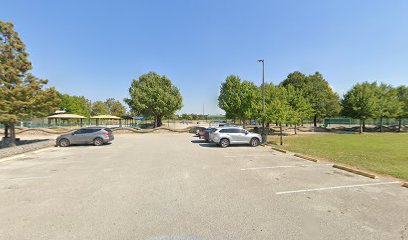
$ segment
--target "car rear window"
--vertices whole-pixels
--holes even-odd
[[[104,130],[108,132],[112,132],[113,131],[109,128],[105,128]]]

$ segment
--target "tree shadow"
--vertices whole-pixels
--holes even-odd
[[[47,139],[36,139],[22,140],[18,138],[16,140],[16,146],[22,146],[30,144],[38,143],[43,142],[51,141],[53,140]],[[11,147],[9,144],[5,143],[4,144],[2,140],[0,140],[0,149],[3,149]]]

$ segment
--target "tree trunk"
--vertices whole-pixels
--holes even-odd
[[[381,117],[380,120],[380,132],[383,132],[383,117]]]
[[[399,118],[398,123],[398,132],[401,132],[402,118]]]
[[[154,128],[158,127],[157,126],[157,117],[155,114],[154,119]]]
[[[280,145],[283,145],[283,135],[282,124],[279,124],[280,130]]]
[[[270,126],[269,122],[266,123],[266,129],[265,127],[266,131],[266,134],[265,132],[266,137],[266,139],[269,134],[269,130]]]
[[[160,116],[157,116],[157,127],[161,127],[163,125],[162,122],[162,116],[158,115]]]
[[[361,132],[365,132],[366,131],[366,127],[365,120],[364,118],[362,123],[363,131]]]
[[[317,115],[314,115],[314,127],[317,127]]]
[[[11,123],[9,127],[10,127],[10,145],[11,147],[16,146],[15,130],[15,124],[13,123]]]
[[[360,134],[363,133],[363,125],[364,124],[361,122],[365,120],[360,120],[360,125],[359,132]]]
[[[246,126],[246,122],[245,119],[242,119],[243,126],[244,130]]]
[[[9,137],[9,128],[8,124],[4,124],[5,128],[4,134],[5,133],[4,137],[7,138]]]
[[[297,134],[297,124],[295,124],[294,127],[294,132],[296,136]]]

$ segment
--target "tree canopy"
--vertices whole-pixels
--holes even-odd
[[[68,94],[59,94],[61,101],[59,105],[59,109],[62,110],[66,111],[68,113],[76,114],[88,117],[91,115],[91,109],[92,105],[91,101],[87,99],[83,96],[72,96]]]
[[[229,75],[226,79],[221,85],[220,92],[218,99],[218,106],[225,111],[228,118],[239,119],[243,121],[244,127],[246,120],[251,119],[256,119],[260,117],[261,109],[261,101],[262,101],[260,89],[253,82],[247,81],[241,81],[240,77],[235,75]]]
[[[91,111],[91,115],[94,116],[101,115],[105,115],[110,114],[109,110],[106,104],[102,101],[95,101],[92,105]]]
[[[125,116],[126,114],[126,107],[122,105],[122,104],[120,101],[116,100],[113,98],[108,98],[105,102],[105,104],[108,109],[109,114],[115,116]]]
[[[295,71],[287,76],[287,78],[280,84],[286,87],[290,85],[296,89],[301,91],[304,98],[306,98],[312,107],[314,118],[314,125],[317,126],[317,118],[320,117],[334,116],[338,114],[341,108],[340,105],[340,100],[339,96],[335,93],[328,83],[324,78],[323,75],[318,72],[311,75],[307,76],[302,73]]]
[[[342,114],[349,117],[354,118],[360,119],[362,122],[360,129],[360,133],[364,131],[365,123],[364,125],[366,119],[376,117],[378,108],[378,99],[376,94],[377,92],[377,83],[372,83],[365,82],[354,85],[352,89],[345,94],[342,103]]]
[[[162,126],[162,117],[171,116],[178,110],[182,109],[182,97],[178,88],[172,84],[171,80],[166,76],[162,75],[162,76],[154,72],[150,72],[142,75],[137,79],[134,79],[129,90],[130,98],[126,98],[125,101],[134,113],[147,116],[154,116],[155,120],[155,127]]]

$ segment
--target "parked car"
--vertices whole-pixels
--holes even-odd
[[[205,140],[205,142],[210,142],[210,134],[211,132],[216,130],[216,128],[214,127],[209,127],[211,128],[206,128],[203,133],[203,136],[201,138]]]
[[[96,146],[99,146],[114,140],[114,137],[111,129],[103,127],[89,127],[87,128],[82,128],[72,133],[66,134],[59,136],[56,140],[56,145],[62,147],[67,147],[73,144],[92,144]]]
[[[256,133],[252,133],[247,130],[237,127],[221,127],[216,129],[214,132],[212,132],[210,137],[211,141],[224,148],[229,146],[231,144],[249,144],[254,147],[258,146],[261,143],[262,139],[261,135]]]

